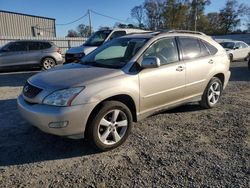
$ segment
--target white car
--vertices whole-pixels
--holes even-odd
[[[233,61],[240,60],[246,60],[250,55],[250,46],[244,42],[242,41],[222,41],[224,42],[220,42],[220,43],[226,50],[230,58],[231,62]]]
[[[82,45],[77,47],[73,47],[68,50],[65,55],[65,59],[66,63],[78,62],[81,58],[88,54],[100,46],[104,43],[113,39],[116,38],[129,34],[136,33],[140,33],[149,32],[147,31],[138,29],[122,28],[114,28],[116,29],[112,29],[100,30],[96,32]]]

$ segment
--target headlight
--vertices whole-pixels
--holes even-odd
[[[46,97],[45,98],[43,101],[43,104],[51,105],[56,106],[71,106],[71,103],[74,99],[85,87],[75,87],[77,88],[72,88],[60,90],[54,92]]]

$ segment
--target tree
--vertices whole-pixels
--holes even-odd
[[[187,29],[193,30],[198,29],[198,25],[200,21],[203,21],[204,23],[204,11],[206,6],[211,4],[211,1],[209,0],[192,0],[190,4],[189,22],[189,27]]]
[[[143,25],[144,12],[143,7],[142,5],[138,5],[140,6],[135,6],[131,11],[131,17],[137,20],[138,22],[139,27]]]
[[[164,19],[165,27],[169,29],[186,29],[187,18],[188,16],[189,10],[189,6],[186,0],[167,0],[166,3],[164,14]]]
[[[163,29],[164,25],[164,19],[165,1],[163,0],[145,0],[144,7],[146,14],[148,27],[152,30]]]
[[[67,37],[79,37],[78,33],[74,30],[72,30],[72,29],[68,31]]]
[[[212,13],[208,13],[206,17],[207,19],[208,24],[207,25],[205,28],[205,32],[208,34],[212,35],[217,34],[222,34],[221,19],[220,14],[216,12],[210,12]]]
[[[91,36],[92,33],[90,33],[90,27],[84,24],[80,24],[79,26],[78,24],[77,30],[79,34],[79,36],[83,37],[87,37]],[[92,32],[92,29],[91,30]]]
[[[241,4],[239,5],[237,0],[227,0],[226,4],[224,8],[220,10],[221,21],[222,27],[224,34],[227,34],[234,31],[241,23],[241,18],[249,13],[249,7],[244,4]]]

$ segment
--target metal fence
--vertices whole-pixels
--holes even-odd
[[[220,40],[224,40],[228,39],[233,40],[243,41],[250,45],[250,34],[233,34],[231,35],[222,35],[214,36],[215,39]]]
[[[19,40],[43,40],[50,41],[57,45],[62,50],[62,54],[66,54],[65,53],[69,48],[79,46],[83,44],[86,40],[86,38],[76,37],[73,38],[69,37],[18,37],[10,36],[12,37],[4,36],[0,36],[0,46],[2,46],[9,42]]]

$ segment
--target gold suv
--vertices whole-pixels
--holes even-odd
[[[28,79],[18,100],[18,106],[21,114],[26,120],[43,131],[52,134],[74,138],[87,137],[93,146],[101,150],[108,150],[119,146],[127,139],[133,123],[162,110],[175,107],[189,102],[198,101],[205,108],[213,108],[218,102],[222,93],[228,82],[230,76],[229,65],[230,61],[225,50],[210,37],[198,32],[182,31],[169,31],[167,32],[155,32],[140,34],[134,34],[115,39],[106,43],[81,59],[79,63],[69,64],[40,73]]]

